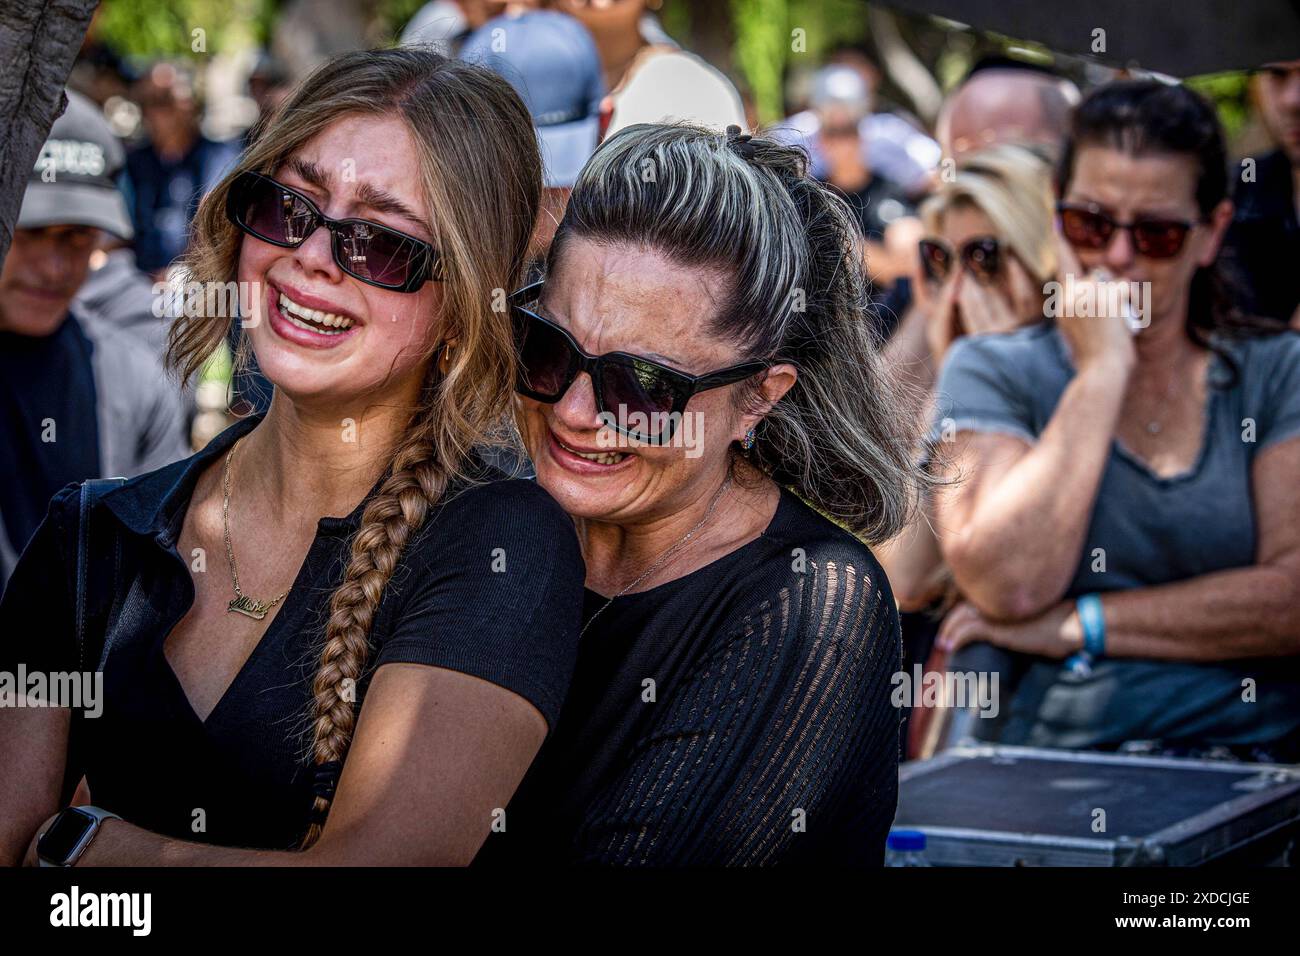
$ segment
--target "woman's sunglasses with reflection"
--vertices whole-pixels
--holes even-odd
[[[342,271],[367,284],[392,291],[410,293],[418,291],[426,281],[442,279],[438,252],[427,242],[371,220],[353,218],[337,220],[326,217],[310,198],[268,176],[254,172],[245,172],[235,179],[228,191],[226,207],[227,218],[244,232],[265,242],[284,248],[297,248],[322,225],[330,231],[333,259]]]
[[[997,237],[991,236],[977,236],[969,240],[956,252],[945,242],[935,239],[922,239],[919,244],[919,252],[923,270],[927,279],[942,283],[949,275],[955,260],[960,259],[963,267],[983,283],[995,280],[1001,270],[1002,254],[1001,245]]]
[[[738,382],[764,371],[770,364],[753,360],[696,377],[648,358],[622,352],[611,352],[596,356],[585,353],[568,331],[535,311],[545,285],[539,281],[517,291],[509,298],[519,359],[516,389],[520,394],[550,405],[560,400],[580,373],[586,372],[592,381],[597,410],[603,423],[628,438],[649,445],[668,445],[692,395]],[[644,422],[645,428],[629,427]]]
[[[1074,203],[1061,201],[1056,206],[1063,235],[1074,247],[1091,250],[1101,250],[1107,247],[1116,231],[1129,231],[1136,253],[1155,259],[1172,258],[1180,253],[1190,232],[1198,223],[1191,221],[1158,217],[1139,217],[1128,223],[1120,223],[1100,206],[1089,203]]]

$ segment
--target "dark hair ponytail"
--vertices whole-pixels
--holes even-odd
[[[1104,146],[1133,155],[1162,154],[1188,156],[1197,163],[1195,200],[1202,217],[1208,216],[1228,195],[1228,161],[1223,131],[1212,106],[1203,97],[1184,86],[1153,80],[1132,80],[1109,83],[1091,91],[1075,109],[1057,172],[1057,193],[1064,196],[1072,178],[1079,149],[1088,145]],[[1285,329],[1285,322],[1245,313],[1240,308],[1241,295],[1233,277],[1217,262],[1196,271],[1190,289],[1186,333],[1192,341],[1221,355],[1235,378],[1238,372],[1234,358],[1216,339],[1232,339],[1273,334]]]

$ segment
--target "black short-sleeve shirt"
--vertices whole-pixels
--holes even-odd
[[[115,531],[122,545],[115,598],[104,619],[88,629],[86,670],[102,659],[103,705],[100,716],[79,720],[81,764],[95,803],[151,831],[185,840],[283,850],[297,845],[309,823],[314,772],[310,764],[310,695],[331,598],[345,571],[353,533],[383,478],[349,516],[320,518],[316,537],[280,612],[206,721],[199,721],[163,653],[163,642],[195,599],[190,570],[175,546],[198,474],[261,419],[257,416],[237,422],[191,458],[138,477],[103,495],[95,514],[92,574],[113,574],[108,534]],[[373,672],[384,663],[411,662],[453,669],[496,683],[529,700],[553,727],[567,692],[576,656],[584,571],[573,523],[541,487],[482,468],[482,482],[453,488],[408,543],[374,617],[368,666],[356,692],[359,710]],[[0,669],[57,672],[81,670],[73,623],[78,491],[74,483],[57,494],[0,600]],[[208,555],[209,571],[227,574],[223,555]]]

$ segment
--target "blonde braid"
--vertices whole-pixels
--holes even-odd
[[[333,593],[320,663],[313,682],[314,741],[312,750],[315,766],[328,778],[335,778],[350,745],[355,725],[355,691],[368,658],[370,630],[377,607],[410,537],[423,525],[431,506],[440,500],[451,478],[436,458],[438,418],[428,406],[414,418],[390,466],[391,472],[363,513],[361,525],[352,542],[350,559],[343,582]],[[333,780],[323,790],[318,789],[312,812],[313,819],[299,849],[308,849],[319,837],[332,800]],[[346,694],[350,681],[354,694]]]
[[[400,117],[413,137],[418,163],[412,171],[429,208],[427,227],[440,254],[442,299],[436,320],[445,339],[457,343],[450,365],[442,374],[432,353],[423,395],[353,539],[343,582],[332,595],[319,666],[312,683],[310,758],[317,776],[311,824],[300,846],[305,849],[319,838],[332,801],[334,780],[351,743],[356,721],[355,685],[366,669],[372,623],[384,591],[405,548],[450,487],[479,481],[483,475],[475,448],[501,444],[519,450],[506,420],[514,397],[515,354],[511,317],[496,306],[501,291],[516,288],[523,276],[542,189],[542,165],[529,110],[508,82],[488,69],[413,47],[341,53],[318,66],[277,108],[233,170],[202,200],[195,221],[187,281],[225,284],[237,278],[244,237],[226,214],[230,187],[245,170],[273,174],[334,123],[353,116]],[[168,361],[177,374],[188,380],[227,338],[234,314],[184,311],[171,331]],[[241,335],[240,365],[251,351]]]

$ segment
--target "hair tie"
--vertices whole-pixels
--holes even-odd
[[[733,124],[726,127],[726,145],[747,161],[753,161],[756,151],[756,146],[751,142],[752,138],[751,134],[743,132],[738,125]]]
[[[342,761],[334,760],[316,765],[314,774],[312,790],[315,797],[327,800],[332,800],[342,766]]]

